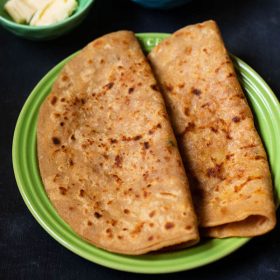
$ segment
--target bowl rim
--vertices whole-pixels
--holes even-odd
[[[42,26],[32,26],[27,24],[23,24],[17,23],[4,17],[0,15],[0,24],[1,22],[12,28],[16,28],[22,30],[37,30],[48,30],[50,29],[59,27],[64,25],[72,21],[78,17],[84,12],[92,5],[95,0],[86,0],[86,4],[85,5],[82,9],[75,13],[63,20],[53,24]],[[77,0],[78,4],[78,7],[80,4],[80,0]]]

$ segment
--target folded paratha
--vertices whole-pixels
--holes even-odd
[[[275,227],[275,207],[273,199],[271,177],[267,157],[260,138],[254,126],[253,116],[248,105],[235,73],[233,65],[225,48],[218,27],[214,21],[207,21],[203,23],[186,27],[178,31],[155,47],[149,55],[150,62],[157,78],[160,83],[181,151],[182,158],[187,168],[195,206],[198,215],[199,223],[206,235],[214,237],[245,236],[253,236],[265,233]]]
[[[198,241],[197,223],[193,208],[187,179],[161,94],[148,64],[137,41],[132,32],[120,31],[97,39],[87,46],[64,67],[54,85],[50,94],[41,106],[37,130],[37,147],[41,175],[48,196],[62,218],[82,237],[97,246],[110,251],[132,255],[141,254],[164,247],[182,243],[189,245]]]

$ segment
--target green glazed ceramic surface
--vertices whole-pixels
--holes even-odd
[[[68,32],[81,23],[88,13],[92,4],[95,0],[78,0],[78,6],[76,10],[73,15],[62,21],[55,24],[50,25],[46,26],[32,26],[24,24],[19,24],[13,21],[6,11],[5,12],[4,7],[5,3],[9,0],[0,0],[0,23],[2,26],[16,35],[27,39],[36,40],[48,40],[53,39],[62,35]]]
[[[28,98],[19,116],[14,134],[13,149],[13,165],[18,187],[25,202],[32,214],[46,231],[61,244],[77,254],[93,262],[115,269],[133,272],[146,273],[164,273],[192,269],[215,261],[229,254],[247,242],[249,238],[234,238],[206,240],[191,248],[184,249],[176,252],[156,253],[139,256],[128,256],[111,253],[97,248],[78,237],[64,221],[60,218],[51,204],[44,190],[39,173],[36,152],[36,130],[38,111],[41,104],[49,93],[56,78],[62,68],[75,54],[64,60],[52,69],[37,85]],[[255,116],[256,123],[268,153],[274,184],[277,203],[279,202],[280,192],[280,147],[277,143],[280,138],[280,107],[277,99],[269,87],[257,73],[240,59],[232,56],[236,69],[239,74],[240,80]],[[160,41],[168,36],[168,34],[153,33],[137,34],[137,36],[144,50],[148,52]]]

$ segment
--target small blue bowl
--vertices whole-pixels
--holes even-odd
[[[131,0],[134,2],[148,8],[161,9],[165,9],[177,7],[185,4],[191,1],[192,0]]]

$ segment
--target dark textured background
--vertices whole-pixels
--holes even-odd
[[[60,245],[45,232],[30,214],[21,197],[17,188],[12,168],[11,151],[13,132],[18,115],[28,95],[40,79],[57,63],[95,38],[111,31],[122,29],[130,29],[136,32],[172,32],[186,25],[206,20],[211,18],[217,20],[228,48],[231,52],[244,60],[256,70],[268,83],[274,91],[280,98],[280,0],[242,0],[236,1],[194,0],[185,6],[172,10],[164,11],[148,10],[127,1],[97,0],[87,19],[75,30],[66,36],[50,42],[34,42],[20,39],[0,28],[0,77],[1,81],[0,94],[1,131],[0,146],[0,279],[140,279],[255,279],[280,279],[280,241],[279,226],[273,231],[265,236],[256,238],[234,253],[215,263],[193,270],[174,274],[154,276],[150,275],[140,275],[116,271],[91,263],[72,253]]]

